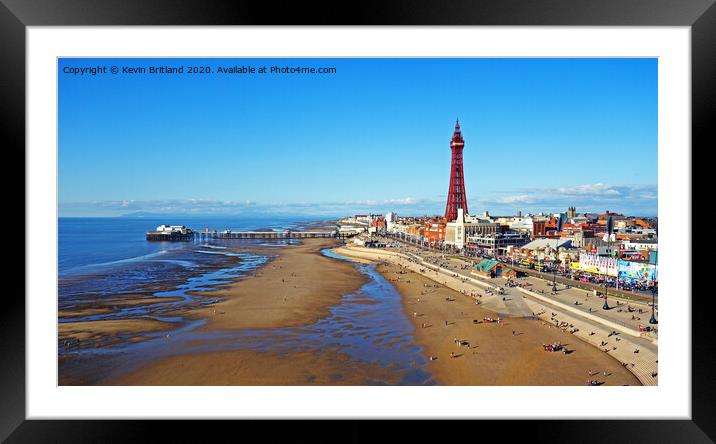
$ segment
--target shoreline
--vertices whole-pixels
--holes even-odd
[[[487,385],[491,386],[518,385],[584,385],[587,379],[595,379],[588,375],[588,371],[600,372],[598,379],[606,385],[641,385],[636,376],[623,367],[617,360],[578,338],[542,321],[519,317],[506,317],[502,323],[474,323],[486,317],[497,318],[498,312],[476,304],[471,297],[450,288],[428,275],[417,272],[387,259],[395,253],[379,251],[359,251],[350,247],[336,248],[336,253],[349,258],[377,263],[377,270],[396,287],[401,296],[404,310],[415,327],[415,341],[424,348],[426,355],[438,358],[427,362],[426,367],[440,385]],[[544,352],[542,345],[559,341],[573,351],[569,354]],[[470,345],[457,345],[455,338],[466,341]],[[605,370],[608,376],[602,376]]]
[[[195,294],[202,300],[219,300],[209,305],[189,304],[165,315],[180,316],[189,322],[207,321],[184,335],[185,344],[201,343],[206,334],[239,332],[251,329],[273,329],[307,326],[329,315],[331,307],[340,304],[343,297],[357,290],[370,279],[357,270],[351,262],[326,257],[320,251],[340,245],[336,239],[304,239],[300,244],[262,250],[271,252],[272,258],[246,276],[234,279]],[[379,376],[380,381],[395,381],[396,376],[378,365],[357,361],[342,353],[328,350],[301,354],[293,353],[283,354],[251,350],[197,351],[180,343],[175,352],[147,359],[138,367],[129,364],[126,372],[113,371],[102,376],[91,375],[92,370],[107,366],[102,364],[76,365],[87,357],[80,356],[60,356],[59,385],[105,384],[110,385],[188,385],[202,384],[201,378],[221,384],[251,385],[276,384],[296,385],[315,384],[345,384],[352,385],[371,384],[370,375]],[[144,318],[136,319],[106,321],[62,322],[61,341],[74,337],[86,341],[91,337],[98,346],[138,342],[166,335],[167,340],[172,340],[176,324]],[[266,371],[285,368],[280,377],[269,376]],[[288,371],[289,367],[297,370],[293,378]],[[156,379],[155,374],[162,374],[161,382]],[[266,375],[265,382],[260,379],[261,373]],[[186,334],[196,336],[189,341]],[[228,371],[232,376],[223,375]]]

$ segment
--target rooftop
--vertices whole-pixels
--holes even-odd
[[[561,238],[557,239],[551,238],[539,238],[521,247],[525,249],[533,250],[550,247],[556,249],[560,247],[564,247],[568,248],[572,246],[572,240],[567,238]]]

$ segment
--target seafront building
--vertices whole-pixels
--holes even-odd
[[[565,212],[561,230],[556,230],[559,224],[557,215],[523,215],[490,217],[486,214],[475,216],[466,215],[460,208],[455,221],[446,222],[441,216],[400,217],[393,213],[386,215],[386,234],[416,243],[425,247],[468,256],[498,258],[523,267],[565,271],[584,274],[592,274],[600,278],[605,276],[613,278],[618,276],[621,283],[639,282],[651,285],[656,284],[658,276],[658,239],[653,228],[643,228],[643,232],[637,239],[632,228],[638,219],[642,225],[646,219],[624,216],[625,228],[614,228],[613,237],[605,240],[607,224],[599,223],[599,214],[567,218],[569,211]],[[656,227],[656,218],[648,221],[649,227]],[[499,276],[501,271],[492,270]]]

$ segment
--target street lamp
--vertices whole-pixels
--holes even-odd
[[[608,294],[608,257],[607,260],[607,266],[605,266],[604,282],[605,290],[605,296],[604,301],[603,310],[609,310],[610,308],[608,305],[608,300],[607,302]]]
[[[655,316],[655,295],[657,291],[657,288],[655,284],[655,280],[653,278],[652,281],[652,286],[651,290],[652,294],[652,313],[651,317],[649,321],[650,324],[657,324],[658,322]],[[652,277],[654,278],[655,276],[652,272]],[[655,264],[655,271],[656,269],[656,262]]]
[[[607,301],[608,293],[608,266],[605,266],[604,280],[605,294],[604,301],[603,310],[609,310],[610,306],[609,308]]]
[[[553,268],[553,282],[552,291],[556,293],[557,292],[556,281],[556,268]]]
[[[608,247],[606,252],[611,253],[611,248],[612,244],[611,243],[613,235],[612,232],[612,219],[613,218],[609,217],[607,225],[607,233],[606,238]],[[604,283],[605,285],[605,298],[603,308],[603,310],[609,310],[608,301],[608,266],[606,266],[605,269]],[[607,265],[608,264],[610,253],[607,258]]]

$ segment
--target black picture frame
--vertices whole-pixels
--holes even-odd
[[[692,156],[716,148],[712,118],[716,104],[716,7],[713,0],[496,0],[484,1],[454,0],[447,2],[420,0],[392,0],[355,2],[293,1],[289,2],[153,0],[0,0],[0,97],[2,144],[5,153],[24,158],[25,148],[25,51],[26,26],[231,25],[484,25],[548,26],[691,26],[692,94]],[[535,436],[533,421],[518,421],[519,425],[494,425],[500,429],[509,427],[511,436],[555,442],[712,442],[716,434],[714,403],[714,377],[710,374],[714,364],[714,349],[709,330],[714,297],[691,298],[695,288],[686,288],[681,297],[692,302],[692,420],[549,421],[549,436]],[[200,425],[145,421],[51,421],[25,420],[25,315],[24,298],[6,298],[0,311],[0,438],[9,442],[30,442],[127,441],[145,438],[148,430],[162,433],[163,441],[185,440],[187,430]],[[404,438],[421,433],[433,426],[413,423],[406,428]],[[237,431],[236,424],[225,421],[210,427],[207,440],[228,426]],[[350,438],[372,438],[362,426],[350,426]],[[293,433],[303,433],[303,428],[293,423]],[[691,215],[684,215],[685,223],[691,223]],[[693,275],[692,270],[680,270]]]

